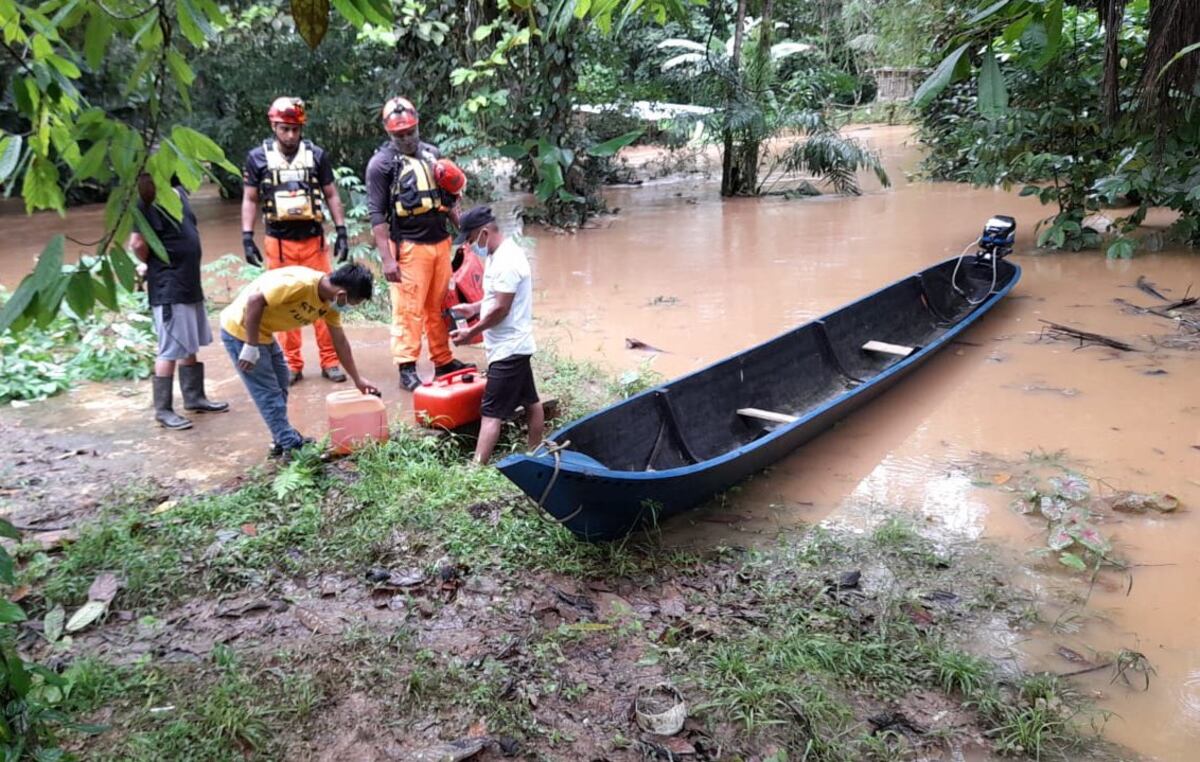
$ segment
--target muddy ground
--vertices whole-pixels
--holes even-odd
[[[99,444],[24,431],[20,457],[4,472],[3,487],[17,523],[30,528],[17,552],[27,575],[22,602],[32,615],[20,638],[28,654],[73,676],[75,687],[64,707],[107,729],[93,737],[66,733],[66,744],[86,759],[641,760],[924,759],[954,759],[1059,752],[1076,759],[1120,758],[1088,741],[1089,700],[1047,676],[1028,676],[993,655],[1037,621],[1041,600],[1003,556],[978,544],[926,539],[905,519],[886,521],[870,533],[798,529],[759,549],[719,545],[700,552],[672,551],[650,535],[616,546],[582,546],[534,514],[531,506],[485,473],[461,467],[455,444],[401,441],[356,459],[261,470],[202,495],[189,495],[169,483],[150,480]],[[634,704],[640,694],[664,682],[681,692],[688,718],[679,732],[660,736],[640,726]],[[368,547],[342,547],[337,535],[379,510],[393,531],[370,533]],[[471,503],[439,492],[426,466],[490,499]],[[99,619],[64,634],[61,623],[96,597],[108,599]],[[288,473],[315,473],[307,489],[264,505]],[[1032,718],[1038,723],[1036,750],[1013,727]],[[431,513],[413,518],[411,500],[433,503]],[[397,505],[380,506],[375,498],[382,483]]]

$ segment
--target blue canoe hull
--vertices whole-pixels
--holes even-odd
[[[1001,259],[995,272],[976,263],[951,276],[955,258],[922,271],[756,347],[604,409],[553,433],[550,440],[570,444],[556,454],[544,452],[507,457],[497,467],[549,514],[581,539],[592,541],[614,540],[688,510],[774,463],[899,382],[995,306],[1019,281],[1020,267]],[[756,407],[796,416],[793,422],[769,426],[737,416],[737,408]],[[915,348],[907,357],[877,356],[862,349],[865,341],[873,339]],[[776,367],[780,377],[755,385],[756,381]]]

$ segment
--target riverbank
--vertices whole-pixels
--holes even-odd
[[[157,485],[127,485],[103,500],[94,516],[49,549],[35,540],[19,548],[31,620],[23,645],[43,662],[67,661],[70,685],[60,707],[107,729],[94,736],[67,735],[68,744],[94,759],[464,759],[594,759],[779,759],[809,756],[835,760],[1039,756],[1061,753],[1113,759],[1086,730],[1087,718],[1103,719],[1086,697],[1049,674],[1026,674],[991,657],[993,643],[1014,643],[1041,618],[1042,593],[1017,581],[1022,575],[1006,553],[946,535],[927,537],[900,514],[883,518],[867,533],[817,527],[790,531],[758,548],[729,544],[680,550],[653,533],[613,545],[582,545],[544,518],[493,470],[468,467],[459,442],[401,432],[394,442],[330,464],[313,457],[257,473],[210,493],[165,495]],[[666,682],[681,692],[689,711],[682,732],[663,737],[641,730],[632,711],[638,691]],[[98,579],[113,592],[101,618],[68,634],[45,613],[60,607],[68,619],[96,593]]]

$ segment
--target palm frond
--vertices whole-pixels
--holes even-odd
[[[871,170],[886,187],[890,182],[877,154],[857,140],[846,138],[835,131],[822,131],[792,145],[786,150],[781,158],[781,163],[785,170],[791,172],[808,172],[829,183],[840,194],[859,195],[861,191],[856,174],[860,170]]]
[[[673,68],[686,64],[697,65],[705,60],[703,53],[693,53],[684,53],[673,57],[664,62],[661,66],[661,71],[667,71]]]
[[[679,38],[669,38],[661,41],[657,46],[659,49],[670,48],[679,48],[694,51],[699,53],[703,53],[707,50],[705,45],[695,41]]]

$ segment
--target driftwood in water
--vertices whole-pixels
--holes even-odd
[[[1144,275],[1139,275],[1136,282],[1137,288],[1150,295],[1164,301],[1168,299],[1155,289],[1155,284],[1147,280]]]
[[[1084,331],[1043,319],[1039,320],[1048,326],[1042,330],[1043,335],[1056,339],[1073,339],[1079,341],[1081,347],[1089,343],[1102,345],[1123,351],[1138,351],[1132,345],[1100,334]]]

